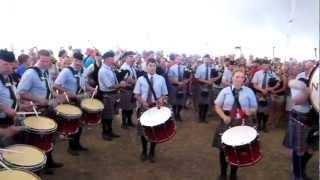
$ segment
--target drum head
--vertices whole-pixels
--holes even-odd
[[[9,164],[11,164],[14,166],[23,166],[28,167],[37,166],[44,163],[46,161],[46,157],[44,153],[39,149],[33,146],[21,144],[17,144],[15,145],[14,145],[6,147],[6,149],[14,151],[18,151],[16,152],[4,152],[2,155],[3,160]]]
[[[102,111],[104,107],[104,105],[100,100],[96,99],[86,98],[87,99],[83,99],[81,102],[81,108],[85,109],[86,110],[95,112]]]
[[[319,113],[320,111],[320,95],[319,78],[319,72],[320,74],[319,68],[320,68],[318,64],[317,67],[314,68],[312,73],[311,74],[310,80],[309,82],[309,86],[311,89],[310,99],[313,106]]]
[[[67,104],[63,104],[59,105],[55,108],[58,114],[61,115],[68,117],[79,117],[83,114],[82,113],[81,109],[76,106]]]
[[[248,144],[254,140],[257,136],[257,131],[253,128],[249,126],[238,126],[231,128],[224,132],[221,138],[223,143],[230,146],[239,146],[243,145]]]
[[[29,172],[30,171],[16,170],[0,170],[0,179],[3,180],[41,180],[40,177],[39,177],[33,173]]]
[[[141,125],[151,127],[156,126],[162,124],[168,120],[171,116],[171,111],[170,109],[166,107],[161,107],[159,110],[158,107],[154,107],[149,109],[142,114],[140,118]]]
[[[29,129],[37,131],[50,131],[55,130],[57,129],[57,125],[55,121],[49,118],[41,116],[38,117],[34,116],[29,116],[31,117],[27,117],[23,122],[25,126]]]

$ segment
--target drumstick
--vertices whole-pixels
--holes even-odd
[[[39,118],[38,112],[36,110],[35,105],[31,100],[30,103],[32,106],[33,110],[36,115],[37,118]]]
[[[98,87],[99,86],[96,86],[91,97],[91,100],[93,100],[93,98],[95,95],[97,91]]]
[[[15,114],[20,115],[31,115],[36,113],[34,112],[18,112]],[[38,112],[38,114],[41,114],[41,112]]]
[[[13,150],[0,148],[0,152],[3,151],[1,152],[6,152],[17,153],[22,154],[25,152]]]
[[[12,171],[12,169],[7,166],[1,161],[0,160],[0,165],[4,168],[10,171]]]
[[[64,96],[65,96],[68,103],[70,103],[68,96],[66,92],[64,92]]]

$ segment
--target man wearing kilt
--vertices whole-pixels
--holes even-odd
[[[57,78],[54,83],[54,88],[60,92],[66,93],[67,97],[73,102],[69,102],[79,106],[80,104],[81,98],[79,95],[80,92],[85,89],[88,90],[93,91],[91,87],[87,86],[85,88],[85,85],[83,75],[83,56],[81,52],[75,52],[73,55],[73,61],[71,65],[65,68],[61,71],[57,77]],[[79,155],[78,151],[88,151],[88,149],[84,147],[80,144],[80,139],[82,132],[82,127],[80,126],[78,130],[75,134],[69,135],[69,147],[68,151],[71,155],[75,156]]]
[[[123,56],[125,58],[125,62],[120,68],[120,70],[126,72],[127,74],[123,80],[128,84],[125,88],[121,88],[120,91],[120,107],[122,110],[122,126],[120,126],[124,129],[128,129],[128,126],[133,127],[135,126],[132,120],[133,111],[136,107],[136,100],[133,93],[134,86],[137,78],[137,74],[135,69],[134,68],[134,61],[135,61],[134,57],[135,53],[131,51],[127,51]]]
[[[23,75],[22,75],[21,79],[17,88],[17,93],[20,95],[21,101],[31,101],[39,107],[38,111],[42,111],[42,114],[54,119],[55,114],[52,106],[49,106],[49,100],[52,95],[52,79],[49,75],[48,70],[51,66],[51,57],[49,51],[45,50],[39,50],[38,55],[38,60],[34,67],[27,69]],[[47,161],[45,171],[48,174],[53,174],[52,168],[60,168],[64,164],[55,162],[52,157],[52,150],[46,152],[47,157]]]
[[[182,121],[180,113],[186,102],[187,96],[188,84],[191,78],[191,77],[190,73],[188,78],[185,73],[185,68],[186,68],[182,63],[182,57],[179,55],[175,55],[174,59],[175,63],[174,65],[170,67],[168,75],[171,86],[169,94],[169,103],[172,104],[173,111],[174,115],[176,121]]]
[[[199,88],[198,97],[197,95],[198,100],[199,112],[198,110],[199,116],[199,122],[207,122],[206,118],[210,105],[212,105],[213,99],[213,92],[212,88],[215,81],[219,79],[219,76],[214,78],[212,75],[213,73],[212,60],[208,54],[203,57],[203,59],[204,63],[197,67],[196,71],[195,76],[196,79],[199,84]]]
[[[254,116],[257,110],[257,103],[255,95],[253,91],[249,88],[243,85],[245,78],[244,72],[238,71],[234,71],[232,79],[232,85],[228,86],[221,90],[217,97],[215,101],[215,109],[221,120],[219,125],[216,130],[213,141],[213,147],[217,148],[219,149],[220,169],[221,171],[219,179],[223,180],[227,178],[227,169],[228,165],[226,159],[226,157],[221,140],[222,135],[228,128],[241,125],[243,120],[247,126],[253,126],[252,116]],[[230,179],[237,179],[237,171],[238,167],[231,165],[231,170]]]
[[[291,96],[293,104],[292,109],[289,114],[288,129],[284,142],[285,146],[292,150],[292,157],[291,161],[292,165],[291,167],[293,179],[311,179],[305,175],[305,169],[309,160],[310,160],[312,156],[312,152],[318,149],[318,142],[310,141],[310,137],[312,128],[319,119],[319,114],[316,112],[312,114],[312,108],[310,102],[309,103],[310,90],[307,86],[307,81],[309,80],[310,74],[312,70],[313,64],[310,60],[305,65],[305,72],[298,74],[295,80],[289,81],[289,85],[291,92]]]
[[[98,73],[99,93],[103,98],[104,108],[102,114],[102,136],[104,140],[110,141],[114,138],[116,138],[120,137],[120,136],[114,133],[112,127],[112,122],[114,117],[115,111],[115,105],[116,101],[119,96],[118,92],[119,88],[123,88],[127,86],[127,85],[123,80],[120,84],[118,81],[115,73],[112,68],[113,68],[114,64],[114,57],[115,55],[113,51],[109,51],[105,53],[104,53],[102,57],[103,59],[103,63]]]
[[[146,110],[155,106],[162,106],[168,93],[166,83],[164,78],[156,73],[156,60],[152,58],[147,61],[147,74],[138,78],[133,92],[134,92],[137,100],[141,105],[141,110],[142,112]],[[148,147],[148,141],[144,134],[144,130],[139,120],[137,128],[138,134],[141,138],[142,151],[141,156],[141,161],[145,161],[149,158],[150,162],[153,163],[156,161],[154,159],[156,143],[150,141],[150,150],[149,155],[147,155]],[[151,87],[149,85],[147,79],[148,77]],[[152,93],[151,86],[153,89],[155,94]]]

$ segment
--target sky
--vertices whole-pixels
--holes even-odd
[[[162,50],[166,53],[174,52],[191,54],[195,53],[200,54],[208,53],[217,56],[236,52],[233,47],[241,45],[244,55],[253,54],[257,56],[265,56],[272,57],[274,47],[275,56],[284,58],[293,57],[299,59],[315,57],[314,48],[319,48],[319,0],[27,0],[0,0],[0,16],[2,24],[0,28],[0,48],[13,48],[17,50],[38,46],[40,48],[50,48],[54,50],[71,45],[75,48],[85,48],[94,46],[103,52],[110,49],[120,48],[130,50]],[[288,23],[290,18],[293,23]]]

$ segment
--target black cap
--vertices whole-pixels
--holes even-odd
[[[175,60],[176,56],[176,54],[175,53],[171,53],[169,56],[169,58],[171,61]]]
[[[6,61],[6,62],[10,62],[10,63],[15,61],[15,56],[13,52],[1,49],[0,52],[0,59]]]
[[[202,57],[205,58],[209,58],[210,60],[210,55],[208,54],[206,54]]]
[[[115,55],[116,54],[112,51],[107,51],[109,52],[105,52],[102,57],[103,58],[105,59],[110,57],[114,57]]]
[[[78,60],[83,60],[83,54],[80,52],[77,51],[73,53],[73,58],[77,59]]]
[[[124,53],[123,57],[125,58],[125,57],[134,55],[136,54],[132,51],[128,51]]]

